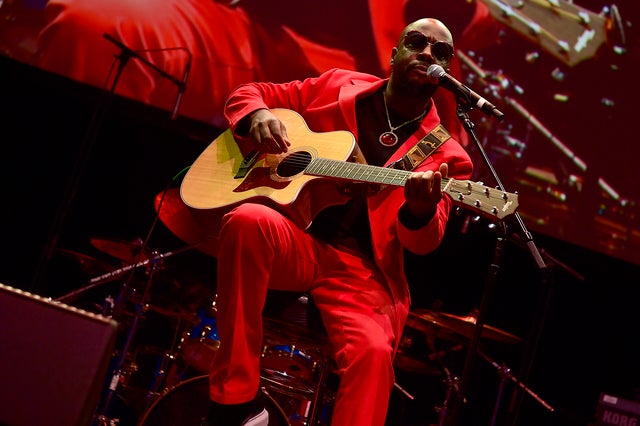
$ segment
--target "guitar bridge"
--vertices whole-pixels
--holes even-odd
[[[258,150],[252,150],[248,155],[244,157],[243,161],[241,163],[238,171],[234,177],[236,179],[240,179],[244,178],[258,159],[260,154]]]

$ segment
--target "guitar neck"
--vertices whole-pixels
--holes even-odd
[[[518,205],[518,199],[517,194],[505,192],[498,189],[490,188],[478,183],[466,180],[459,180],[451,178],[443,178],[441,184],[442,191],[450,195],[454,202],[463,206],[470,207],[477,212],[487,217],[501,219],[515,212]],[[387,185],[404,186],[412,172],[408,171],[357,163],[353,163],[323,158],[313,158],[303,171],[308,175]]]
[[[314,158],[305,169],[304,173],[309,175],[342,179],[364,182],[399,186],[403,186],[411,173],[407,171],[364,164],[339,161],[323,158]]]

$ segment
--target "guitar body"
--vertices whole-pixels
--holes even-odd
[[[192,209],[208,211],[218,217],[240,204],[246,202],[253,202],[271,206],[288,216],[304,229],[310,224],[314,216],[324,207],[346,201],[336,190],[336,183],[330,180],[302,173],[308,159],[320,157],[347,162],[356,149],[355,137],[349,131],[339,131],[316,133],[311,131],[302,117],[294,111],[283,109],[275,109],[271,111],[285,124],[291,146],[286,154],[260,154],[255,161],[245,171],[244,175],[238,176],[245,158],[230,129],[226,130],[209,145],[195,161],[183,179],[180,190],[180,195],[184,203]],[[290,167],[299,160],[303,162],[300,168]]]

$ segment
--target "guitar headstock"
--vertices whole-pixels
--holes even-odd
[[[495,19],[531,41],[559,60],[570,66],[574,66],[579,62],[594,57],[600,47],[606,40],[607,19],[602,15],[577,5],[570,1],[565,0],[555,1],[528,1],[524,2],[512,0],[482,0],[484,5]]]
[[[452,197],[454,202],[489,218],[502,219],[514,213],[518,206],[518,195],[514,193],[505,192],[498,189],[485,186],[483,184],[466,180],[458,180],[451,178],[447,181],[443,180],[443,191]]]

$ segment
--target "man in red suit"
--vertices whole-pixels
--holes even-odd
[[[286,126],[272,110],[278,108],[298,111],[313,133],[348,129],[357,139],[357,157],[373,165],[411,170],[404,185],[378,187],[362,183],[335,184],[332,196],[327,191],[311,197],[343,197],[342,203],[322,208],[306,230],[274,208],[250,202],[243,203],[223,216],[219,238],[217,278],[218,329],[221,343],[210,368],[211,411],[204,425],[268,425],[268,416],[259,392],[263,323],[262,313],[268,289],[309,292],[320,312],[334,356],[340,382],[332,415],[332,425],[384,425],[394,380],[393,359],[409,310],[410,294],[403,268],[403,250],[426,255],[441,243],[453,202],[440,186],[447,176],[465,179],[472,175],[472,162],[462,146],[443,129],[432,97],[437,89],[426,72],[433,63],[447,69],[453,57],[453,38],[448,28],[437,19],[420,19],[406,26],[388,58],[392,71],[389,78],[335,68],[312,78],[282,83],[247,83],[233,91],[226,104],[224,114],[237,140],[250,143],[262,153],[284,154],[290,147]],[[416,165],[403,157],[415,146],[435,136],[443,143]]]

